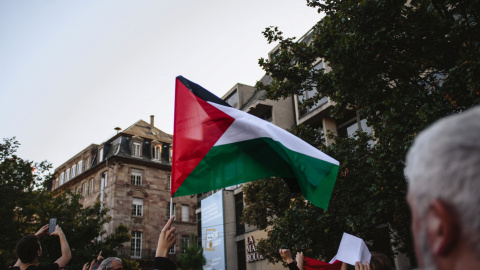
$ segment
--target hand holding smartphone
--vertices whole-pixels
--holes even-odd
[[[57,223],[57,218],[51,218],[49,224],[49,234],[53,233],[55,230]]]

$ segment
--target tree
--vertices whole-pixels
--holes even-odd
[[[106,234],[102,226],[112,219],[107,215],[108,209],[101,210],[99,202],[93,207],[85,207],[79,202],[80,196],[68,191],[55,197],[46,187],[53,177],[48,171],[52,166],[46,162],[36,163],[22,159],[15,154],[20,144],[14,139],[5,139],[0,146],[0,197],[2,221],[0,226],[0,236],[4,241],[0,241],[0,256],[3,266],[15,260],[15,246],[19,239],[28,233],[34,233],[42,226],[48,223],[50,218],[54,217],[58,218],[58,222],[66,236],[72,251],[72,259],[69,266],[80,270],[85,262],[91,262],[101,249],[104,256],[116,255],[116,249],[130,239],[128,226],[120,225],[113,234],[103,237],[103,241],[98,241],[98,236]],[[53,236],[44,236],[41,240],[43,252],[39,263],[51,263],[61,256],[58,238]]]
[[[203,254],[203,249],[202,247],[195,244],[195,237],[193,233],[190,234],[190,238],[189,242],[191,243],[188,247],[185,242],[183,248],[185,252],[181,254],[179,259],[182,269],[189,270],[203,269],[203,265],[207,262]]]
[[[302,104],[308,108],[327,95],[336,104],[330,115],[339,120],[349,111],[354,110],[373,128],[376,144],[372,148],[367,142],[372,139],[360,132],[353,138],[336,138],[336,144],[321,149],[341,162],[339,175],[328,211],[316,208],[300,200],[294,200],[281,218],[274,220],[268,238],[259,243],[260,250],[271,261],[278,261],[277,249],[286,244],[289,248],[306,251],[308,256],[328,258],[335,254],[343,231],[358,235],[389,254],[388,241],[390,237],[395,251],[407,252],[413,257],[409,230],[410,216],[405,202],[406,184],[403,172],[405,155],[416,134],[439,118],[449,114],[460,112],[480,102],[480,79],[477,75],[480,71],[480,1],[424,0],[408,2],[399,0],[339,1],[333,0],[307,0],[307,4],[327,15],[312,28],[311,42],[298,42],[293,38],[285,38],[277,27],[269,27],[263,32],[269,42],[280,42],[279,50],[271,60],[260,59],[259,64],[273,80],[268,86],[258,82],[256,87],[267,91],[267,98],[278,99],[316,89],[317,94]],[[330,71],[312,68],[319,58],[330,66]],[[270,190],[261,190],[257,193],[279,192]],[[309,132],[299,133],[301,137]]]
[[[3,266],[10,260],[14,259],[14,249],[17,242],[22,236],[24,232],[28,231],[34,233],[36,229],[31,225],[34,221],[34,214],[31,208],[32,203],[32,199],[35,195],[35,189],[39,187],[39,183],[43,180],[43,176],[51,167],[47,162],[36,163],[21,159],[15,154],[20,144],[13,138],[10,139],[4,139],[0,146],[0,203],[2,206],[0,209],[0,215],[3,219],[0,223],[0,255],[0,262]]]

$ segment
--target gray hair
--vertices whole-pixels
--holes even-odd
[[[480,107],[478,106],[465,112],[447,117],[438,121],[421,133],[415,140],[407,155],[405,173],[408,180],[409,192],[413,197],[418,207],[417,212],[424,216],[432,199],[440,199],[453,205],[457,210],[461,220],[463,234],[471,243],[473,248],[480,254],[480,118]]]
[[[103,270],[107,269],[112,268],[112,262],[115,261],[120,261],[118,262],[122,263],[122,260],[120,258],[114,257],[109,257],[105,259],[104,259],[100,265],[99,264],[98,270]]]

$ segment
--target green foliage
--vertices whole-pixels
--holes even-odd
[[[130,240],[129,229],[123,225],[118,226],[114,233],[105,237],[100,242],[97,236],[106,234],[102,227],[112,219],[107,215],[108,209],[101,210],[99,202],[92,207],[84,207],[79,201],[80,196],[68,191],[56,196],[45,188],[53,176],[47,173],[52,166],[46,162],[35,163],[21,159],[14,154],[20,144],[13,139],[4,139],[4,143],[0,145],[0,203],[4,206],[0,209],[2,217],[0,237],[6,240],[0,242],[1,258],[3,265],[16,260],[15,251],[15,245],[23,235],[36,233],[40,227],[49,223],[49,219],[54,217],[58,219],[57,224],[62,228],[72,251],[72,259],[68,266],[80,270],[85,262],[91,262],[101,249],[105,257],[116,255],[116,248],[121,247],[122,243]],[[61,256],[59,237],[46,235],[41,240],[43,252],[39,259],[39,263],[51,263]]]
[[[269,178],[263,179],[251,182],[243,186],[244,198],[245,203],[248,207],[244,208],[243,213],[243,222],[250,224],[255,224],[260,229],[265,229],[269,226],[273,225],[273,221],[272,217],[283,217],[289,206],[291,195],[287,185],[281,178],[271,177]]]
[[[190,246],[183,245],[183,249],[185,250],[185,253],[180,254],[179,260],[180,262],[181,269],[188,270],[192,270],[203,269],[203,265],[207,262],[203,254],[203,249],[202,247],[195,244],[195,237],[193,233],[191,233],[190,236]]]
[[[371,0],[365,1],[307,0],[308,5],[327,15],[315,25],[311,32],[311,42],[296,42],[294,38],[285,38],[276,26],[268,28],[263,32],[269,42],[280,42],[280,51],[270,60],[260,59],[259,64],[273,80],[268,86],[257,82],[257,88],[266,90],[268,98],[277,99],[315,89],[319,93],[302,104],[309,108],[325,95],[337,104],[331,111],[331,116],[341,120],[349,108],[355,110],[373,128],[376,145],[370,148],[368,135],[358,133],[356,138],[336,138],[336,143],[322,150],[341,162],[339,175],[328,210],[324,211],[300,200],[294,200],[286,211],[275,220],[267,238],[259,243],[259,249],[271,261],[278,261],[278,248],[283,247],[305,251],[307,256],[330,259],[335,253],[343,231],[357,235],[372,243],[372,249],[390,254],[389,241],[392,236],[394,251],[403,251],[413,255],[409,230],[410,216],[405,202],[406,182],[403,173],[405,155],[416,134],[439,118],[449,114],[460,112],[480,102],[480,0],[464,1],[443,0],[439,1],[423,0],[413,1],[413,6],[405,5],[405,0]],[[294,133],[311,142],[312,134],[308,127],[299,127]],[[319,57],[332,69],[328,71],[312,69]],[[259,194],[279,191],[265,188],[254,192]],[[255,224],[256,218],[249,217],[248,221]],[[246,212],[253,206],[247,202]],[[312,143],[318,149],[322,145]]]
[[[124,258],[122,258],[123,269],[126,270],[140,270],[139,264],[140,263],[135,260],[128,259]]]
[[[43,179],[49,179],[48,171],[52,166],[46,162],[36,163],[30,161],[24,160],[17,156],[16,152],[20,144],[13,138],[8,139],[3,139],[3,143],[0,143],[0,206],[0,215],[3,219],[0,223],[0,255],[0,264],[5,265],[15,259],[14,249],[17,242],[25,233],[35,233],[41,226],[36,226],[33,207],[36,203],[33,199]]]

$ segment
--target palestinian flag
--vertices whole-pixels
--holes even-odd
[[[247,113],[231,107],[224,101],[200,86],[180,76],[176,80],[175,109],[173,148],[172,184],[171,191],[172,197],[196,194],[272,176],[290,178],[295,178],[305,198],[318,207],[326,209],[337,177],[339,162],[288,132],[268,122]]]

